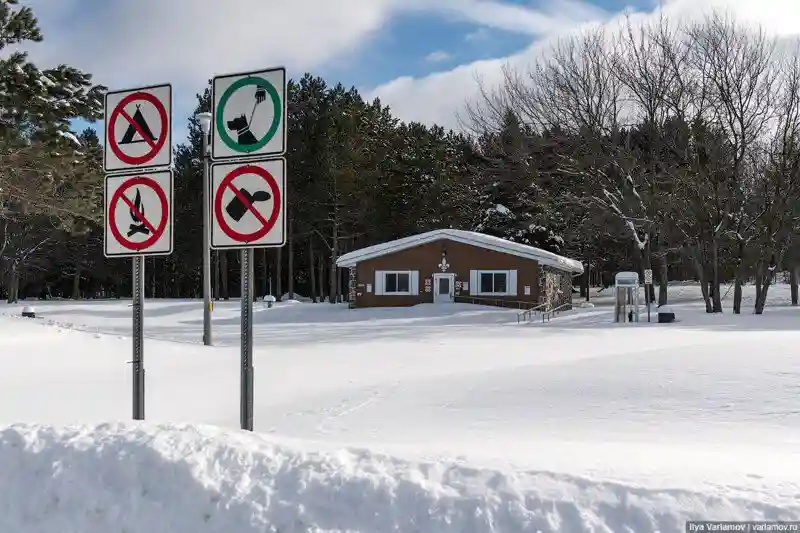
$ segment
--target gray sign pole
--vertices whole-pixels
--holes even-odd
[[[241,429],[253,431],[253,341],[252,337],[253,329],[252,319],[253,315],[253,279],[254,268],[253,261],[254,257],[253,248],[246,248],[241,251],[241,390],[240,407]]]
[[[132,271],[133,317],[133,420],[144,420],[145,416],[145,373],[143,363],[143,327],[144,283],[144,257],[134,257]]]
[[[212,311],[211,292],[211,262],[210,237],[210,210],[209,145],[209,134],[211,126],[212,114],[206,113],[197,113],[196,118],[200,124],[203,135],[202,149],[203,171],[202,193],[203,241],[202,276],[204,305],[203,326],[203,344],[209,347],[212,343],[211,315]]]

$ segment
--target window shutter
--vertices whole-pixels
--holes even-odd
[[[510,270],[508,273],[508,281],[507,294],[511,296],[518,296],[517,279],[517,270]]]
[[[410,271],[410,293],[413,295],[419,295],[419,271]]]
[[[470,279],[469,283],[470,283],[469,293],[474,296],[480,294],[480,288],[478,283],[479,279],[478,270],[470,270]]]
[[[383,271],[377,270],[375,274],[374,295],[384,295],[384,281],[385,277]]]

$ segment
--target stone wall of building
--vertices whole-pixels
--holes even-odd
[[[550,309],[554,309],[565,304],[571,304],[565,309],[571,309],[572,295],[572,274],[546,266],[540,264],[539,275],[539,305],[547,303]]]

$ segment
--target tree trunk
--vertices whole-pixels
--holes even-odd
[[[169,265],[166,257],[162,262],[161,295],[162,298],[170,298],[175,296],[168,293],[168,288],[170,284],[168,284],[169,276]]]
[[[227,252],[223,250],[219,250],[219,267],[221,271],[221,295],[222,299],[227,301],[230,297],[229,290],[229,274]]]
[[[80,265],[76,265],[76,270],[73,278],[72,295],[72,299],[76,300],[80,299],[80,281],[81,277],[82,269]]]
[[[798,276],[800,268],[796,266],[792,265],[790,269],[791,298],[791,302],[792,306],[798,306],[799,302],[798,301],[799,294],[798,293]]]
[[[2,260],[3,255],[8,242],[8,234],[7,230],[8,226],[8,220],[4,218],[0,224],[0,231],[2,234],[2,241],[0,241],[0,260]]]
[[[588,292],[589,282],[589,263],[587,262],[584,266],[584,272],[580,279],[579,294],[580,298],[584,298],[588,301]]]
[[[755,314],[759,315],[763,313],[765,307],[769,289],[771,285],[777,270],[777,265],[780,261],[779,257],[782,253],[780,254],[773,254],[765,274],[763,274],[761,286],[757,292],[755,306]]]
[[[278,247],[280,248],[276,248],[276,258],[275,262],[276,268],[276,297],[277,301],[281,301],[283,296],[282,287],[282,265],[283,259],[282,248]]]
[[[699,258],[700,247],[697,246],[691,258],[701,288],[701,292],[706,306],[706,313],[713,313],[713,308],[709,294],[708,283],[706,279],[704,268]]]
[[[295,279],[294,264],[294,253],[293,236],[291,226],[291,218],[289,224],[288,249],[288,296],[290,300],[294,299],[294,283]]]
[[[221,277],[220,270],[219,251],[212,251],[212,259],[213,263],[212,268],[212,297],[215,301],[220,299],[220,279]]]
[[[759,262],[756,273],[755,278],[756,290],[756,294],[760,294],[762,286],[763,278],[763,265]]]
[[[338,303],[339,299],[339,284],[338,268],[336,264],[338,258],[339,232],[338,221],[334,218],[332,233],[332,244],[330,268],[330,303]]]
[[[712,240],[712,279],[711,279],[713,294],[713,306],[712,311],[715,313],[723,313],[721,298],[719,271],[719,244],[716,235]]]
[[[269,271],[268,252],[267,248],[261,248],[260,253],[262,260],[262,269],[261,273],[262,291],[263,295],[269,294]]]
[[[659,286],[658,305],[660,306],[668,304],[668,260],[666,252],[662,255],[659,265],[659,271],[658,280]]]
[[[153,264],[151,269],[150,267],[151,298],[156,299],[156,287],[157,283],[156,274],[156,267],[157,259],[153,257]],[[146,264],[146,258],[145,261]]]
[[[318,275],[319,281],[318,286],[319,288],[320,302],[325,302],[325,260],[323,256],[319,257],[318,270]]]
[[[755,314],[759,315],[763,314],[766,303],[769,288],[771,284],[773,276],[774,275],[772,270],[768,270],[767,274],[764,277],[761,289],[757,291],[755,306]]]
[[[13,304],[18,302],[19,282],[19,265],[17,261],[12,262],[10,281],[8,289],[8,296],[7,303]]]
[[[590,302],[590,293],[592,285],[591,282],[592,271],[591,268],[591,262],[587,261],[586,268],[586,291],[585,298],[586,302]]]
[[[745,271],[744,262],[744,252],[746,248],[745,242],[740,241],[737,252],[735,281],[733,311],[734,314],[741,314],[741,305]]]
[[[309,244],[308,273],[309,273],[308,277],[310,285],[310,298],[313,303],[317,303],[316,294],[317,294],[316,287],[315,264],[315,259],[313,241],[313,236],[309,236]]]

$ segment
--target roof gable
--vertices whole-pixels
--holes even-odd
[[[583,265],[578,261],[563,257],[541,249],[480,233],[462,230],[450,229],[441,229],[411,236],[364,248],[347,253],[338,258],[337,265],[341,267],[351,267],[357,263],[442,239],[449,239],[453,241],[516,256],[534,260],[544,265],[578,274],[583,273]]]

